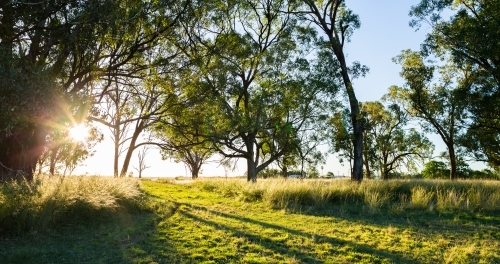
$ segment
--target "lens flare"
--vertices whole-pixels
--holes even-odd
[[[77,141],[82,142],[86,140],[89,134],[89,128],[83,124],[73,126],[69,131],[69,137],[75,141]]]

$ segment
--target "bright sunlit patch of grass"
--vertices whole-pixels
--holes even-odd
[[[347,180],[321,180],[271,179],[260,180],[256,183],[250,183],[240,179],[201,179],[191,184],[204,190],[221,194],[225,197],[231,197],[244,201],[261,201],[275,209],[296,209],[300,210],[309,207],[319,208],[329,205],[350,205],[354,204],[363,205],[375,212],[382,207],[395,207],[420,210],[457,211],[467,211],[471,212],[482,211],[496,212],[500,211],[500,181],[455,181],[399,180],[389,181],[365,180],[360,184]]]
[[[497,216],[492,219],[472,212],[463,214],[459,219],[454,213],[438,213],[427,210],[428,193],[418,193],[419,200],[413,208],[410,202],[411,192],[419,183],[399,182],[367,182],[360,185],[346,181],[306,181],[272,180],[260,181],[256,184],[248,183],[243,180],[212,179],[198,181],[188,185],[179,185],[172,183],[144,182],[143,186],[147,192],[178,205],[174,213],[161,222],[162,241],[170,245],[171,250],[165,250],[161,255],[174,262],[276,263],[447,263],[463,262],[470,259],[477,263],[490,263],[500,260],[497,248],[500,244],[496,236],[500,231],[497,225],[500,221]],[[390,213],[392,206],[401,202],[396,195],[386,195],[390,192],[408,192],[407,203],[399,214]],[[458,186],[439,183],[439,190],[450,190]],[[431,183],[419,184],[430,193],[435,186]],[[278,210],[281,205],[288,210]]]
[[[273,180],[259,181],[255,184],[237,179],[201,179],[188,184],[178,184],[174,181],[143,181],[141,187],[149,198],[143,201],[142,208],[149,208],[125,217],[126,221],[111,221],[90,228],[78,225],[62,225],[63,230],[41,234],[31,234],[18,239],[0,240],[0,259],[6,263],[51,263],[74,262],[99,263],[496,263],[500,262],[500,218],[494,206],[483,210],[486,199],[494,199],[498,185],[494,182],[374,181],[366,181],[360,184],[344,181]],[[454,199],[457,203],[447,202],[445,207],[438,207],[438,192],[443,192],[442,199]],[[465,204],[460,197],[469,197],[469,207]],[[481,190],[484,196],[471,198]]]
[[[138,181],[131,179],[100,177],[60,177],[38,176],[33,182],[19,181],[6,182],[0,185],[0,233],[10,233],[19,234],[47,229],[62,223],[82,222],[87,223],[100,221],[118,213],[139,207],[141,202],[141,193]]]

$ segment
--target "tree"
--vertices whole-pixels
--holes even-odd
[[[146,164],[146,156],[149,149],[147,147],[143,147],[140,152],[139,151],[137,156],[138,158],[138,165],[137,167],[133,166],[134,168],[138,173],[138,177],[141,178],[142,178],[142,172],[148,168],[150,168],[151,167]]]
[[[317,26],[326,34],[327,38],[324,44],[329,47],[337,59],[339,66],[346,93],[349,101],[351,122],[353,130],[353,168],[352,179],[356,181],[362,181],[363,177],[363,126],[358,102],[354,90],[351,78],[360,75],[364,75],[368,69],[356,62],[350,69],[347,65],[344,52],[344,44],[349,41],[354,30],[360,27],[359,17],[346,7],[344,0],[333,0],[323,1],[303,0],[304,7],[295,13],[301,15],[302,19],[313,23]]]
[[[467,103],[468,119],[464,120],[468,129],[466,136],[460,141],[477,160],[485,161],[494,166],[500,166],[500,114],[500,41],[500,32],[498,28],[500,21],[500,0],[480,0],[460,1],[438,0],[434,1],[424,0],[412,9],[410,14],[413,18],[411,25],[419,28],[424,22],[432,27],[432,32],[428,34],[423,46],[423,52],[442,58],[449,58],[456,68],[467,73],[466,83],[461,87],[461,95]],[[451,9],[455,12],[449,19],[443,18],[440,13],[446,9]]]
[[[47,137],[47,145],[42,155],[38,161],[38,174],[41,174],[44,167],[48,167],[48,173],[51,175],[59,174],[64,175],[67,173],[71,174],[78,164],[94,154],[92,150],[95,145],[103,139],[102,134],[94,127],[90,127],[89,131],[84,140],[76,140],[70,136],[70,130],[66,127],[61,127],[58,129],[50,132]],[[60,168],[64,169],[61,174]]]
[[[424,168],[421,173],[423,178],[430,179],[444,179],[449,178],[449,171],[450,171],[446,163],[439,161],[431,160],[425,164]]]
[[[64,176],[67,173],[71,174],[78,164],[94,154],[92,150],[96,144],[103,140],[103,136],[97,129],[86,124],[89,127],[88,132],[84,139],[77,140],[71,137],[70,132],[71,134],[70,128],[66,129],[60,129],[50,132],[47,137],[47,146],[39,161],[39,172],[44,163],[48,163],[49,173],[51,175],[58,173]],[[57,172],[57,167],[58,163],[63,169],[63,172]]]
[[[473,179],[487,179],[496,180],[500,180],[500,176],[499,173],[489,169],[484,169],[480,171],[476,170],[474,170],[472,171],[471,176]]]
[[[65,99],[74,95],[87,95],[95,82],[112,76],[123,75],[133,76],[139,70],[146,66],[139,60],[144,52],[153,48],[167,31],[173,30],[180,16],[185,11],[186,1],[133,1],[3,1],[0,5],[2,20],[0,27],[0,100],[3,102],[0,107],[0,129],[6,132],[0,136],[0,160],[2,177],[10,171],[19,170],[28,173],[27,179],[31,180],[37,162],[46,146],[46,136],[53,129],[50,125],[60,106],[65,104]]]
[[[208,141],[199,136],[193,136],[199,133],[191,131],[190,132],[181,134],[178,129],[172,127],[168,124],[158,123],[154,129],[156,138],[160,139],[158,145],[161,149],[162,157],[163,159],[172,158],[176,163],[183,162],[188,167],[191,173],[192,179],[197,179],[201,170],[201,166],[207,162],[207,160],[215,154],[215,149],[211,146],[211,142]],[[193,126],[185,127],[183,131],[185,132],[189,129],[196,129],[200,128],[193,124]]]
[[[283,176],[280,172],[280,170],[273,168],[269,168],[269,167],[265,169],[259,174],[259,177],[262,177],[263,179],[270,178],[277,178],[281,176]]]
[[[439,66],[431,66],[425,65],[422,57],[419,53],[406,50],[394,60],[403,67],[400,75],[405,79],[405,85],[401,87],[394,86],[390,87],[388,97],[392,100],[398,103],[412,116],[418,118],[422,121],[422,128],[426,131],[437,133],[446,145],[448,150],[448,156],[450,164],[450,179],[454,180],[457,176],[457,159],[456,152],[457,144],[456,140],[461,132],[459,121],[464,119],[465,115],[463,98],[459,94],[458,89],[466,79],[467,75],[460,76],[454,67],[449,65]],[[440,82],[434,83],[434,72],[437,67],[440,71]]]
[[[249,0],[236,2],[218,2],[218,9],[213,11],[212,16],[189,28],[197,28],[197,32],[191,32],[191,38],[196,41],[186,53],[197,63],[191,86],[204,97],[203,101],[186,108],[185,115],[190,116],[189,112],[199,113],[202,118],[197,122],[185,119],[183,114],[175,120],[179,128],[195,123],[202,123],[204,128],[198,136],[209,139],[219,154],[226,158],[244,158],[247,164],[247,180],[255,182],[259,172],[278,159],[298,146],[296,143],[297,135],[304,127],[307,122],[319,114],[322,108],[316,108],[330,99],[330,94],[336,90],[336,82],[324,83],[325,78],[313,81],[309,76],[313,68],[305,57],[310,39],[314,37],[308,29],[294,30],[297,26],[291,15],[279,11],[289,8],[287,1],[276,0],[270,1],[258,1]],[[209,23],[209,28],[204,27]]]
[[[137,82],[130,80],[121,80],[117,79],[112,82],[106,83],[105,92],[99,91],[101,102],[95,104],[95,106],[88,119],[106,126],[111,130],[114,147],[114,177],[119,176],[124,177],[127,173],[134,150],[142,146],[155,143],[150,141],[139,143],[139,136],[149,129],[152,129],[157,122],[171,113],[171,109],[175,107],[178,102],[178,95],[169,82],[168,78],[160,78],[155,74],[150,71],[150,75]],[[119,174],[119,156],[123,153],[126,154]]]
[[[339,160],[341,164],[344,160],[348,160],[349,164],[350,171],[352,177],[353,169],[352,162],[354,158],[353,148],[352,131],[352,127],[349,121],[349,112],[347,108],[343,111],[339,111],[335,112],[328,122],[330,125],[329,134],[332,135],[331,140],[328,142],[330,147],[330,151],[338,154]]]
[[[310,166],[308,167],[307,176],[309,178],[319,178],[320,176],[320,175],[319,171],[318,171],[316,166]],[[305,175],[304,173],[303,175]]]
[[[432,143],[424,136],[413,128],[406,128],[410,120],[408,114],[396,104],[392,104],[386,107],[380,102],[364,102],[361,107],[366,120],[365,121],[366,126],[365,133],[365,143],[370,143],[364,148],[364,152],[372,152],[369,155],[365,154],[365,163],[378,164],[381,173],[382,179],[387,180],[392,172],[399,167],[406,165],[407,170],[416,166],[417,159],[424,160],[430,157],[434,149]],[[367,165],[366,172],[368,177],[370,168]]]

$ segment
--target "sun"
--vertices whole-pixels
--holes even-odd
[[[69,130],[69,135],[71,139],[75,141],[82,142],[86,140],[89,134],[89,128],[83,124],[79,124],[74,126]]]

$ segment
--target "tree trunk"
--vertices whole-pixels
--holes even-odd
[[[389,178],[388,173],[389,173],[387,161],[388,157],[384,154],[383,154],[381,167],[382,177],[383,180],[388,180]]]
[[[21,172],[23,177],[28,181],[32,181],[38,159],[42,156],[46,142],[45,140],[47,133],[43,127],[32,125],[23,129],[18,129],[13,134],[8,137],[3,138],[0,142],[0,161],[2,166],[0,166],[0,179],[4,180],[17,178]]]
[[[114,136],[114,151],[113,170],[113,175],[114,177],[118,177],[118,166],[119,156],[120,136],[120,126],[115,124],[115,127],[113,128]]]
[[[201,166],[196,166],[195,164],[195,166],[191,168],[191,172],[192,178],[193,180],[197,179],[199,175],[199,171]]]
[[[383,165],[382,170],[382,178],[383,180],[387,180],[389,179],[388,174],[388,173],[387,169],[385,165]]]
[[[254,184],[257,180],[257,167],[252,157],[247,159],[247,180],[248,182],[252,181]]]
[[[120,177],[125,177],[129,167],[131,158],[134,151],[136,147],[136,142],[139,136],[142,131],[142,126],[138,126],[140,127],[136,127],[136,128],[130,140],[131,140],[122,166],[122,169],[120,173]]]
[[[246,156],[247,164],[247,180],[248,182],[252,181],[254,184],[257,180],[257,176],[258,170],[257,171],[258,161],[255,157],[255,152],[253,143],[255,138],[254,136],[248,135],[249,136],[242,137],[244,142],[245,142],[245,146],[247,150]]]
[[[341,45],[335,41],[334,38],[330,37],[330,41],[332,45],[334,52],[340,64],[341,68],[341,73],[348,97],[350,106],[351,119],[353,130],[354,137],[353,141],[354,153],[354,163],[353,167],[352,180],[356,181],[361,182],[363,178],[363,126],[361,120],[358,118],[360,114],[359,104],[357,99],[355,95],[354,89],[351,82],[349,77],[344,54]]]
[[[15,33],[14,28],[15,20],[15,16],[14,9],[10,3],[3,5],[2,9],[3,9],[2,15],[3,15],[0,26],[0,34],[2,37],[0,40],[0,46],[3,50],[1,51],[9,53],[6,55],[11,55],[13,47],[13,40]]]
[[[370,169],[369,160],[365,157],[364,161],[366,173],[366,177],[367,179],[371,179],[371,173]]]
[[[57,147],[54,147],[54,148],[50,150],[49,173],[52,177],[55,173],[56,158],[57,154]]]
[[[282,172],[283,177],[286,178],[288,177],[288,173],[287,166],[285,165],[283,165]]]
[[[448,147],[449,154],[450,170],[450,180],[456,180],[457,176],[457,165],[456,156],[453,144],[450,144]]]

